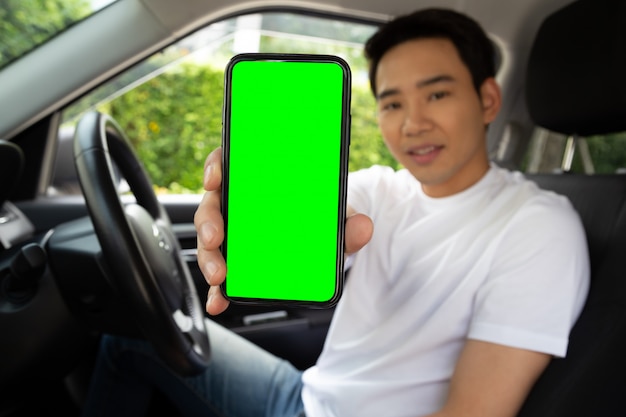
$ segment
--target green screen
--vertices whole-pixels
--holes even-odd
[[[333,62],[240,61],[233,66],[230,81],[230,108],[228,126],[226,195],[227,199],[225,254],[227,263],[226,296],[267,300],[289,300],[309,302],[327,302],[335,296],[338,278],[338,262],[343,248],[338,247],[340,211],[345,210],[342,199],[346,155],[342,154],[342,117],[345,75],[343,67]]]

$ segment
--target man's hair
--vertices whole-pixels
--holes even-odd
[[[409,40],[429,38],[441,38],[450,40],[457,50],[462,61],[468,68],[472,78],[473,85],[479,94],[482,83],[488,78],[495,76],[495,49],[491,41],[482,28],[477,22],[465,15],[452,10],[436,8],[429,8],[398,17],[383,25],[367,42],[365,46],[365,55],[369,63],[369,72],[370,84],[373,94],[377,95],[376,76],[379,63],[384,54],[397,45]]]

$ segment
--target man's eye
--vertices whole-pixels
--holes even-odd
[[[401,108],[400,103],[396,102],[389,102],[382,105],[382,109],[387,111],[388,110],[393,110]]]
[[[439,92],[432,93],[429,97],[430,101],[434,101],[439,100],[449,95],[449,93],[445,91],[437,91]]]

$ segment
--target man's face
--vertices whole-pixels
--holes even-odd
[[[493,78],[482,83],[480,96],[475,90],[469,70],[462,61],[452,42],[446,39],[433,38],[406,41],[394,47],[384,54],[378,65],[376,77],[379,126],[386,144],[395,158],[421,182],[424,192],[431,197],[444,197],[460,192],[477,182],[488,170],[489,164],[486,147],[485,126],[495,119],[500,105],[500,91]]]

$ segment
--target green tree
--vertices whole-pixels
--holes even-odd
[[[221,126],[223,91],[223,70],[192,64],[186,64],[150,80],[98,108],[114,117],[128,136],[156,186],[164,191],[176,193],[187,192],[200,192],[202,188],[203,163],[207,154],[221,144]],[[351,140],[349,170],[353,171],[376,164],[400,167],[389,153],[381,138],[376,122],[375,105],[372,95],[365,86],[353,86]]]
[[[221,109],[223,94],[223,72],[209,67],[187,64],[152,79],[101,107],[100,110],[112,115],[128,136],[155,185],[170,192],[199,192],[202,188],[203,162],[209,152],[221,144]]]
[[[374,165],[384,165],[399,169],[400,165],[393,157],[388,150],[382,139],[377,122],[375,101],[368,87],[362,86],[353,86],[352,93],[351,113],[352,115],[351,136],[350,157],[349,170],[354,171]]]
[[[89,0],[0,0],[0,68],[39,45],[79,20],[89,15],[92,11]]]
[[[587,143],[591,160],[593,161],[595,174],[615,174],[619,169],[623,171],[626,167],[626,132],[622,132],[603,135],[591,136],[585,139]],[[576,152],[571,171],[583,173],[584,169],[579,152]]]

